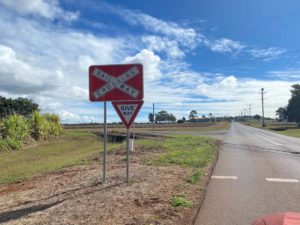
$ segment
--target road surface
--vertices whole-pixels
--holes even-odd
[[[219,159],[217,163],[206,193],[205,199],[196,220],[196,225],[250,225],[253,220],[259,216],[265,214],[290,211],[300,212],[300,139],[289,137],[243,125],[234,121],[223,140],[224,143],[220,151]]]

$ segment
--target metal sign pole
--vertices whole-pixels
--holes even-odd
[[[107,104],[105,100],[104,105],[104,134],[103,151],[103,183],[105,183],[106,179],[106,151],[107,145],[106,147],[107,141]]]
[[[128,128],[127,130],[127,144],[126,159],[126,182],[129,183],[129,143],[130,133]]]

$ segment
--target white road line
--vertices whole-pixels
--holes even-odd
[[[263,136],[258,134],[254,134],[257,136],[263,139],[264,139],[264,140],[276,145],[283,146],[283,145],[279,143],[266,138]]]
[[[239,178],[236,176],[216,176],[214,175],[210,178],[215,179],[231,179],[235,180]]]
[[[280,182],[295,183],[299,183],[299,180],[295,179],[289,179],[275,178],[266,178],[266,181],[273,182]]]

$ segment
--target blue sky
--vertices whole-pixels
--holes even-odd
[[[145,103],[136,121],[147,121],[148,113],[152,111],[152,102],[156,103],[156,110],[166,110],[174,114],[177,118],[188,117],[189,111],[195,109],[199,115],[213,113],[218,116],[229,115],[237,115],[251,104],[253,114],[261,114],[260,97],[258,93],[262,87],[266,89],[265,114],[274,118],[276,108],[286,105],[290,95],[290,85],[300,82],[300,2],[295,0],[283,1],[260,0],[244,1],[237,0],[183,1],[144,1],[130,0],[126,1],[42,0],[0,0],[0,95],[14,98],[20,96],[32,98],[39,104],[43,112],[51,112],[59,114],[65,123],[94,122],[103,121],[103,104],[88,102],[88,67],[93,64],[143,63],[144,67],[144,89]],[[109,106],[108,121],[119,121],[117,114]]]

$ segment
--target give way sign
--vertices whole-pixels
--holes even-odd
[[[89,96],[91,101],[112,101],[135,100],[143,100],[143,66],[140,64],[120,64],[118,65],[93,65],[89,67]]]
[[[113,102],[112,103],[112,104],[114,107],[119,116],[125,125],[128,130],[135,119],[144,102],[144,101],[117,101]]]

